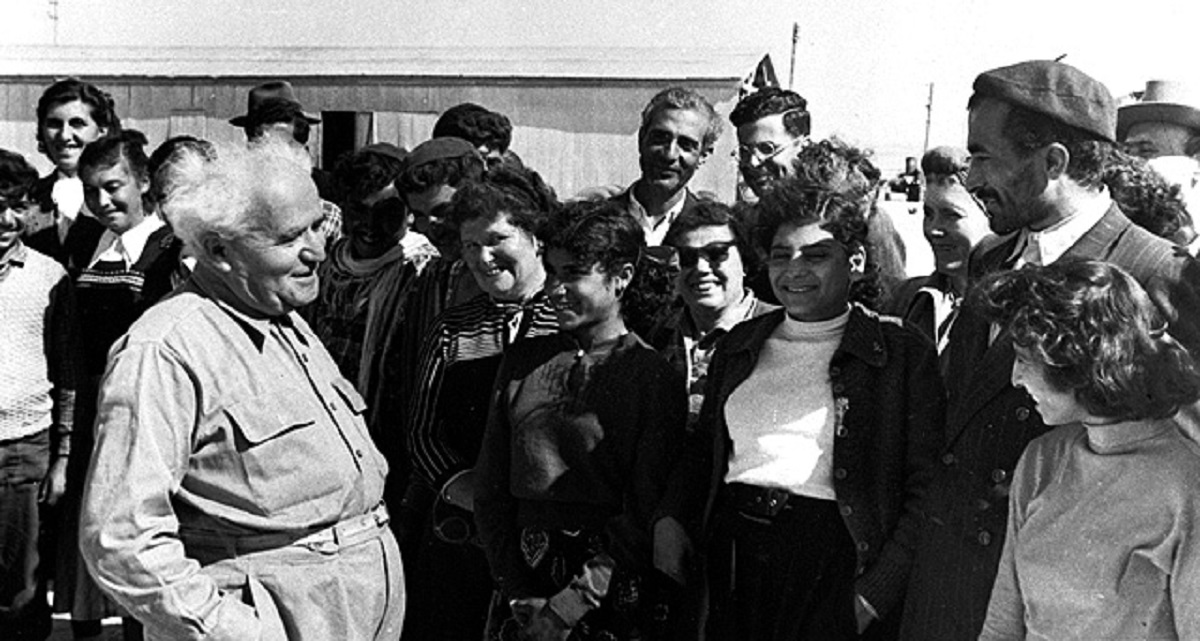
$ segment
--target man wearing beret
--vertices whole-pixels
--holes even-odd
[[[994,271],[1075,258],[1101,259],[1125,269],[1145,287],[1169,323],[1169,332],[1192,351],[1200,348],[1200,303],[1197,297],[1198,265],[1167,242],[1132,224],[1116,206],[1099,178],[1115,146],[1117,109],[1105,86],[1069,65],[1046,61],[1031,61],[987,71],[977,77],[969,104],[968,146],[972,159],[965,186],[984,204],[992,230],[1007,237],[972,255],[969,268],[972,280]],[[1048,430],[1026,392],[1009,384],[1015,354],[1010,340],[967,303],[952,331],[948,348],[946,440],[929,503],[927,527],[916,556],[904,612],[903,639],[976,639],[981,631],[1006,532],[1010,477],[1027,443]]]

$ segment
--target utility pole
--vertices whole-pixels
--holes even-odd
[[[57,47],[58,41],[59,13],[59,4],[60,0],[49,0],[50,9],[48,14],[52,22],[52,30],[53,44]]]
[[[794,90],[794,82],[796,62],[796,53],[799,40],[800,31],[798,22],[793,23],[792,42],[788,86],[789,90]]]
[[[929,149],[929,138],[931,126],[932,105],[933,101],[934,83],[930,82],[929,87],[928,98],[926,107],[927,113],[927,117],[925,127],[925,134],[922,155]]]

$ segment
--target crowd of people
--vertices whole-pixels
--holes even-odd
[[[414,149],[377,141],[347,154],[329,171],[314,168],[305,145],[319,117],[306,112],[286,80],[251,90],[238,146],[179,135],[156,146],[121,123],[111,97],[78,78],[53,83],[37,103],[39,148],[55,166],[44,178],[20,155],[0,149],[0,638],[46,639],[52,611],[69,614],[75,639],[102,635],[101,619],[122,616],[124,639],[657,640],[1200,638],[1200,369],[1200,267],[1189,199],[1200,179],[1200,106],[1182,103],[1180,83],[1153,80],[1137,102],[1119,107],[1103,83],[1062,62],[1028,61],[983,72],[974,81],[966,146],[936,146],[905,171],[922,202],[934,273],[909,278],[903,244],[879,202],[890,188],[868,151],[836,138],[812,140],[809,103],[796,92],[769,86],[743,95],[729,118],[749,199],[728,204],[688,186],[724,132],[724,121],[701,94],[676,86],[657,93],[642,111],[637,135],[640,175],[631,185],[560,196],[514,153],[510,118],[470,102],[450,108]]]

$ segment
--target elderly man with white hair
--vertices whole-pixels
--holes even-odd
[[[388,465],[370,440],[362,416],[365,404],[296,310],[318,296],[317,266],[325,257],[321,206],[303,153],[284,144],[265,144],[248,149],[221,147],[207,158],[197,155],[177,162],[174,186],[162,209],[197,261],[193,274],[173,294],[145,313],[113,347],[100,396],[96,439],[81,524],[81,546],[90,569],[103,589],[144,623],[147,639],[397,639],[403,616],[403,571],[381,498]]]

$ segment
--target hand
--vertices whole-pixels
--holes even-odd
[[[55,459],[41,483],[39,488],[38,501],[51,506],[56,505],[66,491],[66,477],[67,461],[65,457],[60,457]]]
[[[856,620],[857,624],[857,632],[861,635],[874,620],[874,616],[867,608],[862,597],[856,594],[854,599]]]
[[[526,598],[512,601],[510,605],[514,618],[518,623],[520,628],[519,637],[524,641],[562,641],[568,638],[571,629],[556,615],[547,606],[548,600],[541,598]]]
[[[474,484],[473,480],[474,474],[473,470],[468,470],[452,478],[442,490],[442,497],[447,503],[473,513]]]
[[[687,566],[695,550],[690,539],[681,523],[673,517],[667,516],[660,519],[655,523],[653,533],[653,557],[654,567],[681,585],[687,585]]]

